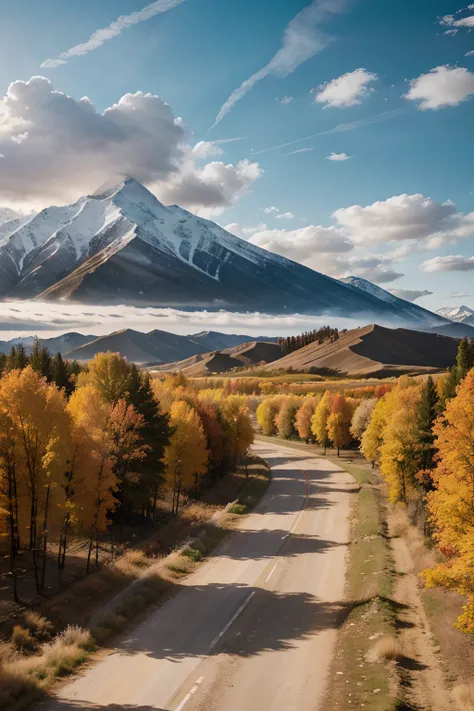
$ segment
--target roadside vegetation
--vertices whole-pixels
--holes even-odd
[[[155,381],[115,353],[98,354],[87,367],[67,371],[67,388],[42,372],[52,364],[46,351],[39,360],[33,356],[4,359],[0,383],[0,541],[2,588],[0,599],[0,708],[26,709],[56,678],[69,674],[99,646],[152,604],[204,559],[241,515],[253,509],[269,483],[268,470],[262,461],[247,454],[254,433],[244,397],[202,393],[177,376]]]
[[[344,385],[339,392],[331,389],[299,396],[277,393],[263,399],[256,409],[257,424],[263,434],[319,447],[353,475],[361,487],[355,505],[345,615],[349,616],[342,627],[331,687],[331,708],[346,708],[349,703],[375,709],[407,708],[409,696],[406,691],[414,672],[403,655],[401,643],[407,612],[396,600],[400,577],[394,576],[392,537],[403,536],[412,557],[427,615],[434,633],[433,649],[444,652],[444,667],[453,688],[452,702],[460,709],[471,708],[456,700],[470,698],[469,679],[472,675],[474,614],[474,344],[461,340],[455,367],[436,378],[402,376],[398,380],[382,383],[376,394],[347,392]],[[348,458],[361,462],[358,466],[348,463]],[[368,687],[373,687],[374,697],[370,696]]]

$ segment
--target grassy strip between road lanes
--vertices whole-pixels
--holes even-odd
[[[396,636],[397,603],[393,600],[394,574],[390,543],[387,535],[385,501],[376,474],[366,466],[357,466],[345,461],[337,460],[338,464],[354,477],[360,487],[353,505],[345,600],[335,652],[331,666],[327,695],[323,707],[333,711],[354,708],[370,711],[389,711],[405,708],[397,699],[398,677],[393,659],[399,659],[401,652]]]
[[[131,550],[116,562],[132,582],[91,619],[87,630],[71,624],[60,633],[52,638],[52,625],[46,618],[36,613],[25,613],[21,624],[14,628],[13,643],[0,643],[0,709],[7,711],[23,711],[31,708],[33,703],[47,697],[56,680],[71,674],[131,621],[137,621],[152,606],[159,606],[179,590],[178,581],[194,571],[201,561],[214,550],[227,533],[231,532],[241,514],[248,513],[258,502],[265,492],[270,482],[270,471],[267,464],[261,458],[253,456],[248,467],[248,477],[239,494],[238,499],[203,525],[199,535],[188,540],[184,546],[159,561],[147,558],[141,550]]]

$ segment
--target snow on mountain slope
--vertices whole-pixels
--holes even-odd
[[[0,243],[0,298],[64,298],[83,303],[131,304],[192,309],[259,311],[270,313],[299,313],[355,316],[395,323],[409,322],[444,323],[442,318],[394,297],[384,299],[367,289],[355,288],[236,237],[211,221],[200,218],[175,205],[166,207],[140,183],[130,178],[116,185],[107,186],[69,206],[47,208],[32,218]]]
[[[402,314],[406,314],[407,319],[414,320],[429,326],[434,326],[446,324],[446,319],[438,312],[436,314],[424,308],[400,298],[367,280],[359,277],[350,276],[339,280],[342,282],[364,292],[369,294],[394,307]]]
[[[436,311],[436,313],[445,318],[455,322],[463,322],[469,319],[470,321],[474,315],[474,310],[464,305],[457,307],[444,307]]]

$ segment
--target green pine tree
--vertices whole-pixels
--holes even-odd
[[[435,465],[436,448],[434,444],[435,438],[433,431],[433,426],[438,414],[438,403],[439,399],[433,379],[430,375],[423,388],[421,399],[416,410],[417,428],[417,457],[419,470],[426,473],[421,480],[422,487],[427,491],[433,489],[431,477],[428,472],[434,469]]]

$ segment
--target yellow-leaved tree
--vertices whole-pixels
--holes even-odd
[[[326,390],[323,395],[316,408],[314,414],[311,419],[311,430],[319,445],[324,448],[324,454],[326,450],[330,443],[327,426],[328,426],[328,420],[331,413],[332,401],[334,396],[331,392]]]
[[[414,492],[418,486],[416,478],[419,468],[419,460],[417,455],[419,450],[418,435],[418,421],[414,416],[421,398],[421,388],[417,385],[412,385],[410,380],[400,377],[397,385],[391,392],[384,396],[386,408],[386,418],[382,433],[383,442],[380,448],[380,470],[383,477],[388,483],[390,500],[394,503],[398,501],[407,502],[409,494]]]
[[[199,479],[206,471],[208,459],[208,451],[206,447],[206,440],[200,418],[196,411],[185,401],[177,401],[172,404],[170,412],[170,424],[173,429],[169,444],[165,447],[165,477],[168,488],[172,491],[173,498],[172,511],[175,516],[178,512],[181,493],[187,491],[196,490]]]
[[[0,380],[0,412],[6,430],[2,436],[0,456],[0,467],[3,481],[7,480],[8,509],[15,519],[9,528],[15,540],[11,545],[17,550],[24,535],[28,536],[28,547],[31,551],[37,592],[44,590],[47,539],[49,530],[56,525],[60,514],[57,504],[58,488],[67,467],[67,447],[69,419],[66,412],[66,400],[63,392],[51,385],[29,366],[21,370],[13,370]],[[40,570],[40,558],[42,554],[43,564]]]
[[[380,451],[383,441],[383,433],[387,417],[387,394],[377,401],[371,415],[370,420],[362,435],[360,449],[364,457],[371,462],[373,467],[379,462],[380,456]]]
[[[66,505],[61,536],[63,557],[67,544],[67,537],[71,526],[78,526],[89,537],[88,561],[87,565],[89,570],[94,547],[97,565],[100,534],[106,530],[109,514],[113,512],[117,504],[116,494],[119,486],[119,479],[114,470],[114,457],[115,445],[108,425],[111,406],[103,401],[102,394],[91,384],[78,388],[72,395],[68,405],[68,410],[73,422],[74,458],[71,462],[70,475],[70,485],[64,492]]]
[[[468,598],[463,613],[458,619],[457,626],[466,632],[474,633],[474,369],[472,369],[458,387],[454,398],[447,401],[444,415],[438,419],[434,427],[436,437],[435,444],[439,452],[439,462],[432,476],[436,489],[428,494],[428,507],[438,546],[444,556],[444,561],[431,570],[424,571],[425,581],[429,587],[439,585],[456,591]]]
[[[246,455],[250,446],[254,440],[254,434],[250,418],[249,411],[245,404],[245,397],[235,396],[230,395],[222,403],[220,409],[224,435],[225,458],[229,467],[235,467],[239,459]]]
[[[275,419],[278,409],[278,402],[276,398],[266,398],[258,407],[256,413],[257,421],[264,435],[269,436],[275,434],[276,430]]]

